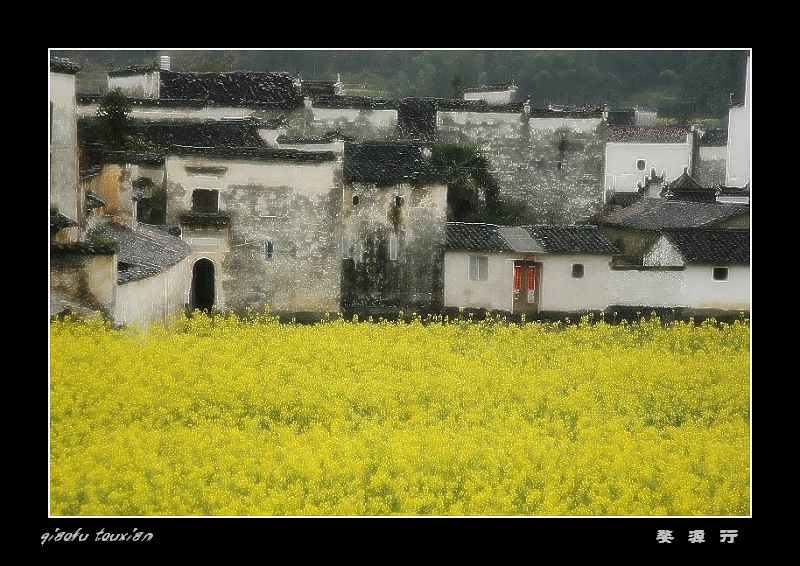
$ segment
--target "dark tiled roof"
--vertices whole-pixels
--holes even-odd
[[[697,189],[704,187],[692,177],[688,173],[687,169],[685,167],[683,173],[675,179],[667,184],[667,189]]]
[[[749,196],[750,192],[749,184],[744,187],[729,187],[723,186],[719,187],[719,194],[729,196]]]
[[[619,251],[606,237],[601,234],[597,226],[587,225],[535,225],[524,227],[534,239],[538,241],[547,253],[602,253],[613,254]]]
[[[179,221],[183,224],[194,226],[225,226],[230,224],[230,215],[226,213],[205,213],[187,212],[179,215]]]
[[[610,206],[627,207],[639,200],[642,196],[637,192],[615,192],[608,198],[608,205]]]
[[[304,95],[336,95],[336,81],[326,81],[322,80],[318,81],[307,81],[303,80],[301,84],[301,93]]]
[[[70,227],[78,226],[77,222],[60,213],[55,209],[50,209],[50,235],[53,236],[61,230]]]
[[[516,88],[516,84],[513,82],[507,82],[503,83],[499,83],[486,85],[469,85],[465,88],[465,92],[481,92],[500,91],[504,91]]]
[[[609,110],[608,113],[607,122],[609,125],[632,126],[636,125],[636,110]]]
[[[270,147],[256,148],[247,147],[243,148],[227,147],[212,147],[174,146],[170,148],[170,153],[176,155],[203,155],[257,161],[280,161],[303,162],[315,162],[336,161],[336,154],[332,151],[309,151],[294,149],[278,149]]]
[[[664,232],[667,238],[681,254],[687,263],[711,264],[715,263],[732,264],[750,264],[750,231],[743,229],[692,229],[690,230],[677,230]]]
[[[169,234],[166,229],[150,225],[140,224],[137,230],[114,223],[108,223],[92,231],[91,236],[101,236],[112,239],[118,244],[118,260],[124,267],[118,271],[118,284],[147,277],[164,271],[175,265],[188,256],[191,250],[190,246],[178,237]]]
[[[353,143],[345,143],[344,156],[343,176],[345,182],[364,182],[382,184],[389,184],[405,182],[444,182],[446,172],[435,167],[424,157],[420,148],[412,144],[396,142],[375,142]]]
[[[197,122],[174,120],[175,121],[136,122],[136,133],[141,135],[157,148],[167,149],[174,146],[211,147],[266,147],[265,143],[258,133],[258,122],[250,120],[235,121],[219,120],[208,120]]]
[[[85,205],[87,209],[91,209],[103,207],[107,205],[106,200],[91,192],[86,192],[86,203]]]
[[[596,218],[595,223],[634,229],[649,230],[661,230],[677,228],[696,228],[706,226],[712,226],[716,223],[735,217],[749,214],[749,206],[741,204],[711,203],[703,203],[655,198],[643,198],[630,206]]]
[[[703,132],[698,143],[702,147],[727,147],[728,129],[713,129]]]
[[[564,254],[575,253],[602,253],[613,254],[618,252],[617,248],[601,234],[597,226],[585,225],[535,225],[521,228],[533,239],[534,246],[539,252]],[[515,227],[498,226],[493,224],[475,223],[447,222],[446,247],[453,250],[494,251],[534,251],[530,245],[522,249],[517,248],[503,237],[504,228],[511,234]]]
[[[590,118],[602,118],[604,113],[604,109],[597,107],[580,108],[574,107],[564,107],[551,105],[547,108],[530,108],[530,118],[560,118],[564,117],[581,119]]]
[[[66,74],[75,74],[80,71],[80,67],[76,64],[72,62],[67,59],[59,58],[50,58],[50,72],[56,72]]]
[[[500,236],[497,225],[480,223],[448,222],[446,228],[446,248],[456,250],[485,251],[513,251],[506,241]]]
[[[397,100],[348,95],[321,95],[312,97],[313,106],[318,108],[337,109],[362,109],[385,110],[397,109],[399,104]]]
[[[113,69],[107,72],[109,77],[120,77],[131,76],[153,72],[157,70],[153,65],[132,65],[118,69]]]
[[[685,143],[690,132],[689,128],[680,127],[658,126],[629,126],[609,125],[606,130],[606,142],[613,142],[640,143]]]
[[[303,98],[295,89],[292,77],[287,73],[234,72],[228,73],[180,73],[162,70],[160,74],[161,87],[160,94],[161,99],[194,100],[203,100],[212,105],[261,105],[275,107],[296,108],[302,106]]]

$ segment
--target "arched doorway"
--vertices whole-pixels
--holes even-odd
[[[194,262],[192,273],[191,296],[191,311],[197,309],[210,311],[214,305],[215,301],[215,285],[214,264],[208,259],[204,258]]]

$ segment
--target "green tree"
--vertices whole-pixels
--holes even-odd
[[[101,141],[108,149],[121,150],[128,149],[129,139],[133,133],[133,124],[130,115],[132,111],[132,103],[119,87],[109,91],[100,99],[97,112],[97,121],[98,133]]]
[[[95,133],[98,140],[104,147],[111,150],[122,151],[130,150],[137,151],[148,151],[153,149],[141,136],[137,135],[135,125],[130,115],[132,111],[132,102],[119,87],[109,91],[100,99],[95,122]]]
[[[453,144],[438,144],[432,148],[431,161],[432,165],[445,169],[447,182],[448,220],[459,221],[469,221],[488,217],[497,204],[498,198],[498,185],[492,174],[489,159],[474,146]]]

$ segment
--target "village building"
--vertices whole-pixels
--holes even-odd
[[[719,179],[719,155],[699,151],[702,134],[689,128],[655,128],[646,112],[610,119],[609,108],[532,108],[529,101],[517,102],[514,83],[469,90],[463,99],[409,98],[400,100],[347,96],[341,81],[309,81],[284,73],[186,73],[171,71],[168,57],[157,64],[110,71],[107,84],[132,96],[134,135],[144,143],[145,151],[112,152],[95,142],[89,125],[101,96],[74,93],[76,66],[54,59],[51,66],[51,311],[78,307],[97,310],[121,324],[166,320],[187,309],[262,310],[313,319],[326,312],[437,311],[444,308],[479,308],[529,314],[586,311],[642,302],[642,289],[664,289],[663,299],[650,298],[654,305],[706,304],[673,277],[698,267],[688,255],[682,265],[651,265],[653,249],[670,231],[749,227],[749,185],[709,186],[689,174],[694,171]],[[472,145],[488,158],[502,198],[527,210],[515,225],[447,223],[447,172],[431,166],[430,148],[439,143]],[[741,296],[739,268],[723,263],[712,268],[728,268],[735,298]],[[737,310],[745,302],[735,299],[725,303]],[[65,243],[79,244],[67,253]]]
[[[451,308],[467,308],[539,316],[604,310],[608,304],[608,281],[611,258],[617,250],[600,232],[596,226],[584,225],[551,226],[547,225],[523,226],[500,226],[492,224],[448,222],[445,258],[445,306]]]

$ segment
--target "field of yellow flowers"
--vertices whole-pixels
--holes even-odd
[[[663,322],[654,317],[615,325],[584,318],[572,324],[431,318],[393,321],[324,320],[312,325],[282,323],[270,316],[196,315],[145,331],[115,329],[100,321],[68,319],[50,322],[50,515],[59,516],[749,516],[750,512],[750,323],[745,319],[730,323]]]

